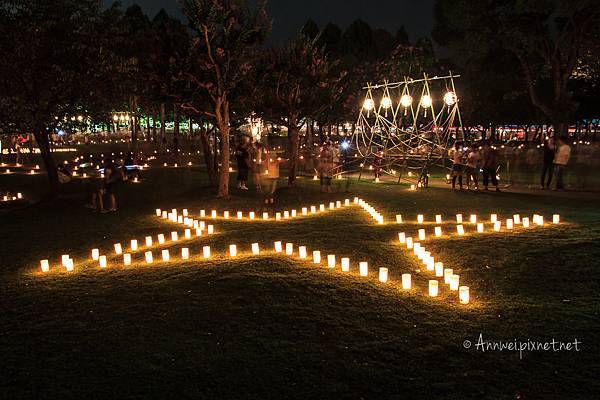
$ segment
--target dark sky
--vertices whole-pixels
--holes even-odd
[[[272,35],[275,42],[283,41],[294,35],[309,17],[315,20],[321,28],[328,22],[333,22],[344,28],[352,21],[358,18],[363,19],[375,28],[385,28],[394,34],[401,25],[405,26],[411,40],[430,34],[433,22],[433,16],[432,12],[434,0],[269,0],[268,5],[269,14],[273,20],[273,30]],[[177,0],[121,0],[125,8],[134,2],[142,7],[149,16],[153,17],[160,8],[165,8],[169,14],[181,16]],[[113,1],[104,0],[108,5]]]

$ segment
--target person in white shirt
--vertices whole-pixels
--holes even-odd
[[[563,190],[564,188],[563,178],[565,170],[570,158],[571,150],[570,146],[567,143],[568,139],[565,137],[560,137],[558,140],[558,145],[554,159],[554,167],[556,178],[556,186],[555,190]]]
[[[475,190],[479,190],[478,183],[478,173],[479,175],[478,165],[480,160],[480,156],[476,146],[472,144],[468,153],[467,158],[467,165],[466,169],[467,181],[467,186],[470,190],[473,183]]]

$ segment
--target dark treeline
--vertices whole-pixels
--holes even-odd
[[[174,119],[175,136],[183,116],[197,122],[209,178],[220,196],[228,196],[230,130],[252,115],[288,128],[289,182],[294,183],[299,155],[300,129],[306,125],[308,131],[354,120],[363,99],[361,87],[367,82],[403,80],[405,76],[438,75],[452,69],[461,74],[458,91],[467,124],[552,123],[558,132],[565,132],[568,124],[579,118],[592,116],[598,105],[599,81],[598,7],[591,1],[484,1],[438,0],[433,38],[450,53],[446,59],[437,58],[431,39],[421,38],[411,43],[403,26],[394,33],[372,27],[358,19],[343,30],[331,23],[321,27],[309,20],[295,38],[277,48],[264,47],[272,24],[261,1],[250,6],[242,0],[184,0],[180,2],[187,24],[161,11],[151,19],[136,4],[124,10],[118,2],[105,10],[97,0],[0,0],[0,133],[26,132],[35,134],[54,192],[59,186],[47,136],[57,129],[74,129],[79,122],[71,117],[83,114],[110,127],[113,112],[127,110],[132,117],[131,140],[134,147],[140,133],[139,117],[150,117],[161,124],[146,127],[155,139],[164,137],[165,119]],[[209,144],[219,142],[220,152]]]

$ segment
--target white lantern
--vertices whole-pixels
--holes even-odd
[[[302,259],[306,259],[307,257],[307,253],[306,246],[299,246],[298,253],[299,251],[299,258]]]
[[[491,214],[490,222],[491,221],[493,223],[497,222],[497,214]]]
[[[308,214],[308,210],[307,207],[302,207],[302,215],[304,215],[304,216]]]
[[[255,218],[255,211],[254,213],[253,211],[249,213],[249,218],[250,220],[254,220]]]
[[[146,253],[145,251],[145,260],[147,264],[152,264],[153,262],[153,255],[151,251],[147,251]]]
[[[331,210],[335,208],[335,204],[334,202],[330,202],[329,205],[329,209]]]
[[[324,212],[325,210],[325,206],[324,204],[320,204],[319,209],[320,212]]]
[[[448,91],[444,96],[444,102],[447,106],[451,106],[455,104],[457,102],[457,98],[456,94],[452,91]]]
[[[195,233],[197,237],[203,236],[202,235],[202,229],[198,227],[195,229]]]
[[[418,224],[423,224],[424,220],[424,216],[422,214],[418,214],[417,219]]]
[[[99,264],[100,268],[106,268],[107,266],[107,259],[105,255],[103,255],[99,257]]]
[[[290,218],[290,214],[289,211],[285,210],[287,211],[284,211],[283,217],[284,219],[288,219]]]
[[[404,232],[401,232],[398,234],[399,238],[399,242],[402,244],[406,243],[406,236]]]
[[[406,94],[405,94],[402,96],[400,101],[402,106],[406,108],[410,107],[412,105],[413,99],[410,95]]]
[[[210,258],[211,254],[211,251],[209,246],[204,246],[203,249],[203,257],[206,259]]]
[[[297,213],[296,209],[293,209],[291,212],[291,216],[292,218],[296,218],[297,217]]]
[[[161,251],[162,257],[163,262],[168,262],[170,259],[169,249],[165,249]]]
[[[438,226],[434,228],[436,238],[437,237],[441,237],[442,235],[442,228],[439,226]]]
[[[411,289],[412,285],[412,281],[411,276],[410,274],[402,274],[402,287],[404,290],[408,290]]]
[[[312,214],[315,214],[317,212],[316,207],[317,206],[311,206],[311,207],[310,209]]]
[[[251,246],[253,256],[254,255],[258,255],[260,253],[259,244],[257,243],[253,243]]]
[[[206,217],[206,211],[204,210],[200,210],[200,217],[202,218]]]
[[[350,266],[350,262],[349,258],[344,258],[346,257],[342,258],[341,259],[341,268],[342,272],[349,272]]]
[[[363,107],[366,111],[368,111],[369,112],[374,109],[375,104],[374,103],[373,99],[368,98],[364,100]]]
[[[237,211],[237,219],[239,220],[243,219],[243,212],[241,211]]]
[[[506,220],[506,228],[509,230],[513,229],[513,223],[514,223],[512,218]]]
[[[276,253],[281,253],[282,251],[282,243],[281,241],[278,241],[274,242],[274,249]]]
[[[168,212],[166,211],[162,211],[162,217],[163,219],[167,219],[168,217]]]
[[[459,275],[455,274],[452,274],[450,278],[450,284],[449,282],[450,290],[451,290],[455,291],[459,289]]]
[[[441,224],[442,222],[442,215],[437,215],[435,216],[436,222],[437,224]]]
[[[131,255],[132,254],[126,253],[123,256],[123,261],[125,266],[127,266],[131,265],[131,260],[132,262]]]
[[[494,224],[494,228],[493,228],[495,232],[500,232],[501,228],[501,223],[500,221],[496,221]]]
[[[363,261],[359,263],[359,272],[360,276],[364,277],[368,276],[368,263]]]
[[[278,221],[282,220],[281,219],[281,214],[282,213],[278,212],[277,211],[275,219]]]
[[[73,259],[70,258],[65,261],[65,265],[64,265],[67,271],[72,272],[74,269],[74,264]]]
[[[456,214],[456,223],[461,224],[463,223],[463,218],[462,214]]]
[[[268,212],[263,212],[263,220],[265,220],[265,221],[269,219],[269,215]]]
[[[438,296],[438,281],[436,280],[429,280],[429,296],[434,297]]]
[[[381,104],[382,108],[387,109],[391,108],[392,106],[392,100],[390,97],[386,96],[385,95],[382,99]]]
[[[91,254],[92,260],[97,261],[99,257],[99,249],[95,248],[96,249],[92,249]]]
[[[521,219],[519,214],[514,214],[513,217],[514,224],[517,225],[521,223]]]
[[[419,240],[425,240],[425,229],[420,229],[419,228],[418,233]]]
[[[345,199],[344,201],[344,205],[346,206],[350,206],[350,199]]]
[[[213,219],[217,218],[217,212],[216,210],[212,210],[211,212],[211,216]]]
[[[224,211],[223,216],[224,219],[229,219],[230,214],[229,211]]]
[[[470,300],[469,287],[467,286],[460,286],[459,289],[459,298],[460,304],[468,304]]]
[[[386,283],[388,280],[388,269],[386,268],[381,267],[379,270],[379,281],[383,283]]]
[[[402,223],[402,215],[398,214],[397,216],[396,214],[396,221],[398,224]]]
[[[174,241],[178,241],[178,233],[176,231],[172,231],[174,232],[171,232],[171,240]]]
[[[157,208],[156,211],[156,216],[160,217],[162,214],[162,212],[160,208]]]
[[[230,246],[229,244],[229,253],[230,257],[236,257],[237,255],[237,248],[235,244],[231,244]]]
[[[315,264],[320,264],[321,262],[321,255],[320,251],[315,250],[312,254],[313,262]]]
[[[183,248],[181,249],[182,259],[185,260],[189,259],[189,248]]]
[[[426,94],[422,96],[421,101],[421,107],[424,108],[428,108],[432,106],[432,99],[430,95]]]
[[[46,259],[40,261],[41,271],[44,272],[48,272],[49,270],[49,261]]]
[[[457,233],[459,236],[463,236],[465,233],[463,225],[457,225]]]
[[[286,252],[285,250],[286,255],[293,255],[293,244],[291,243],[286,243],[286,248],[285,246]]]
[[[131,251],[137,251],[138,249],[138,243],[136,239],[132,239],[130,243],[130,247]]]
[[[406,239],[406,243],[407,249],[412,249],[413,247],[413,241],[412,237],[407,237]]]
[[[528,217],[524,217],[523,219],[522,217],[522,223],[523,227],[528,228],[530,224],[529,222],[529,218]]]
[[[211,235],[214,233],[214,226],[212,225],[208,225],[207,228],[207,232],[210,236]]]
[[[120,243],[116,243],[115,245],[114,243],[114,248],[115,254],[120,255],[118,254],[122,254],[122,247]]]
[[[436,277],[443,277],[444,275],[444,267],[442,262],[436,262],[435,265],[435,273]]]
[[[444,282],[445,284],[449,284],[450,283],[450,279],[453,274],[453,269],[447,268],[445,269],[444,270]]]
[[[483,233],[484,231],[484,224],[482,223],[477,223],[477,232],[479,233]]]
[[[560,215],[558,214],[554,214],[553,217],[553,224],[559,224],[560,222]]]
[[[191,239],[191,230],[188,228],[184,230],[184,237],[187,239]]]
[[[471,214],[470,217],[470,223],[475,224],[477,223],[477,215],[473,214]]]
[[[187,217],[188,215],[188,211],[187,209],[183,209],[183,216]]]
[[[328,268],[335,268],[336,261],[335,259],[335,255],[329,255],[327,256],[328,264]]]

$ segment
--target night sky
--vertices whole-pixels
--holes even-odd
[[[358,18],[363,19],[375,28],[385,28],[394,34],[401,25],[405,26],[411,40],[424,36],[430,36],[433,20],[433,6],[434,0],[269,0],[268,5],[269,13],[273,21],[272,41],[279,42],[284,41],[291,37],[298,31],[308,18],[313,18],[321,28],[328,22],[334,22],[344,29],[349,23]],[[177,0],[121,0],[124,7],[136,3],[142,7],[150,17],[154,16],[160,8],[165,8],[169,14],[182,17]],[[104,0],[109,5],[112,0]]]

